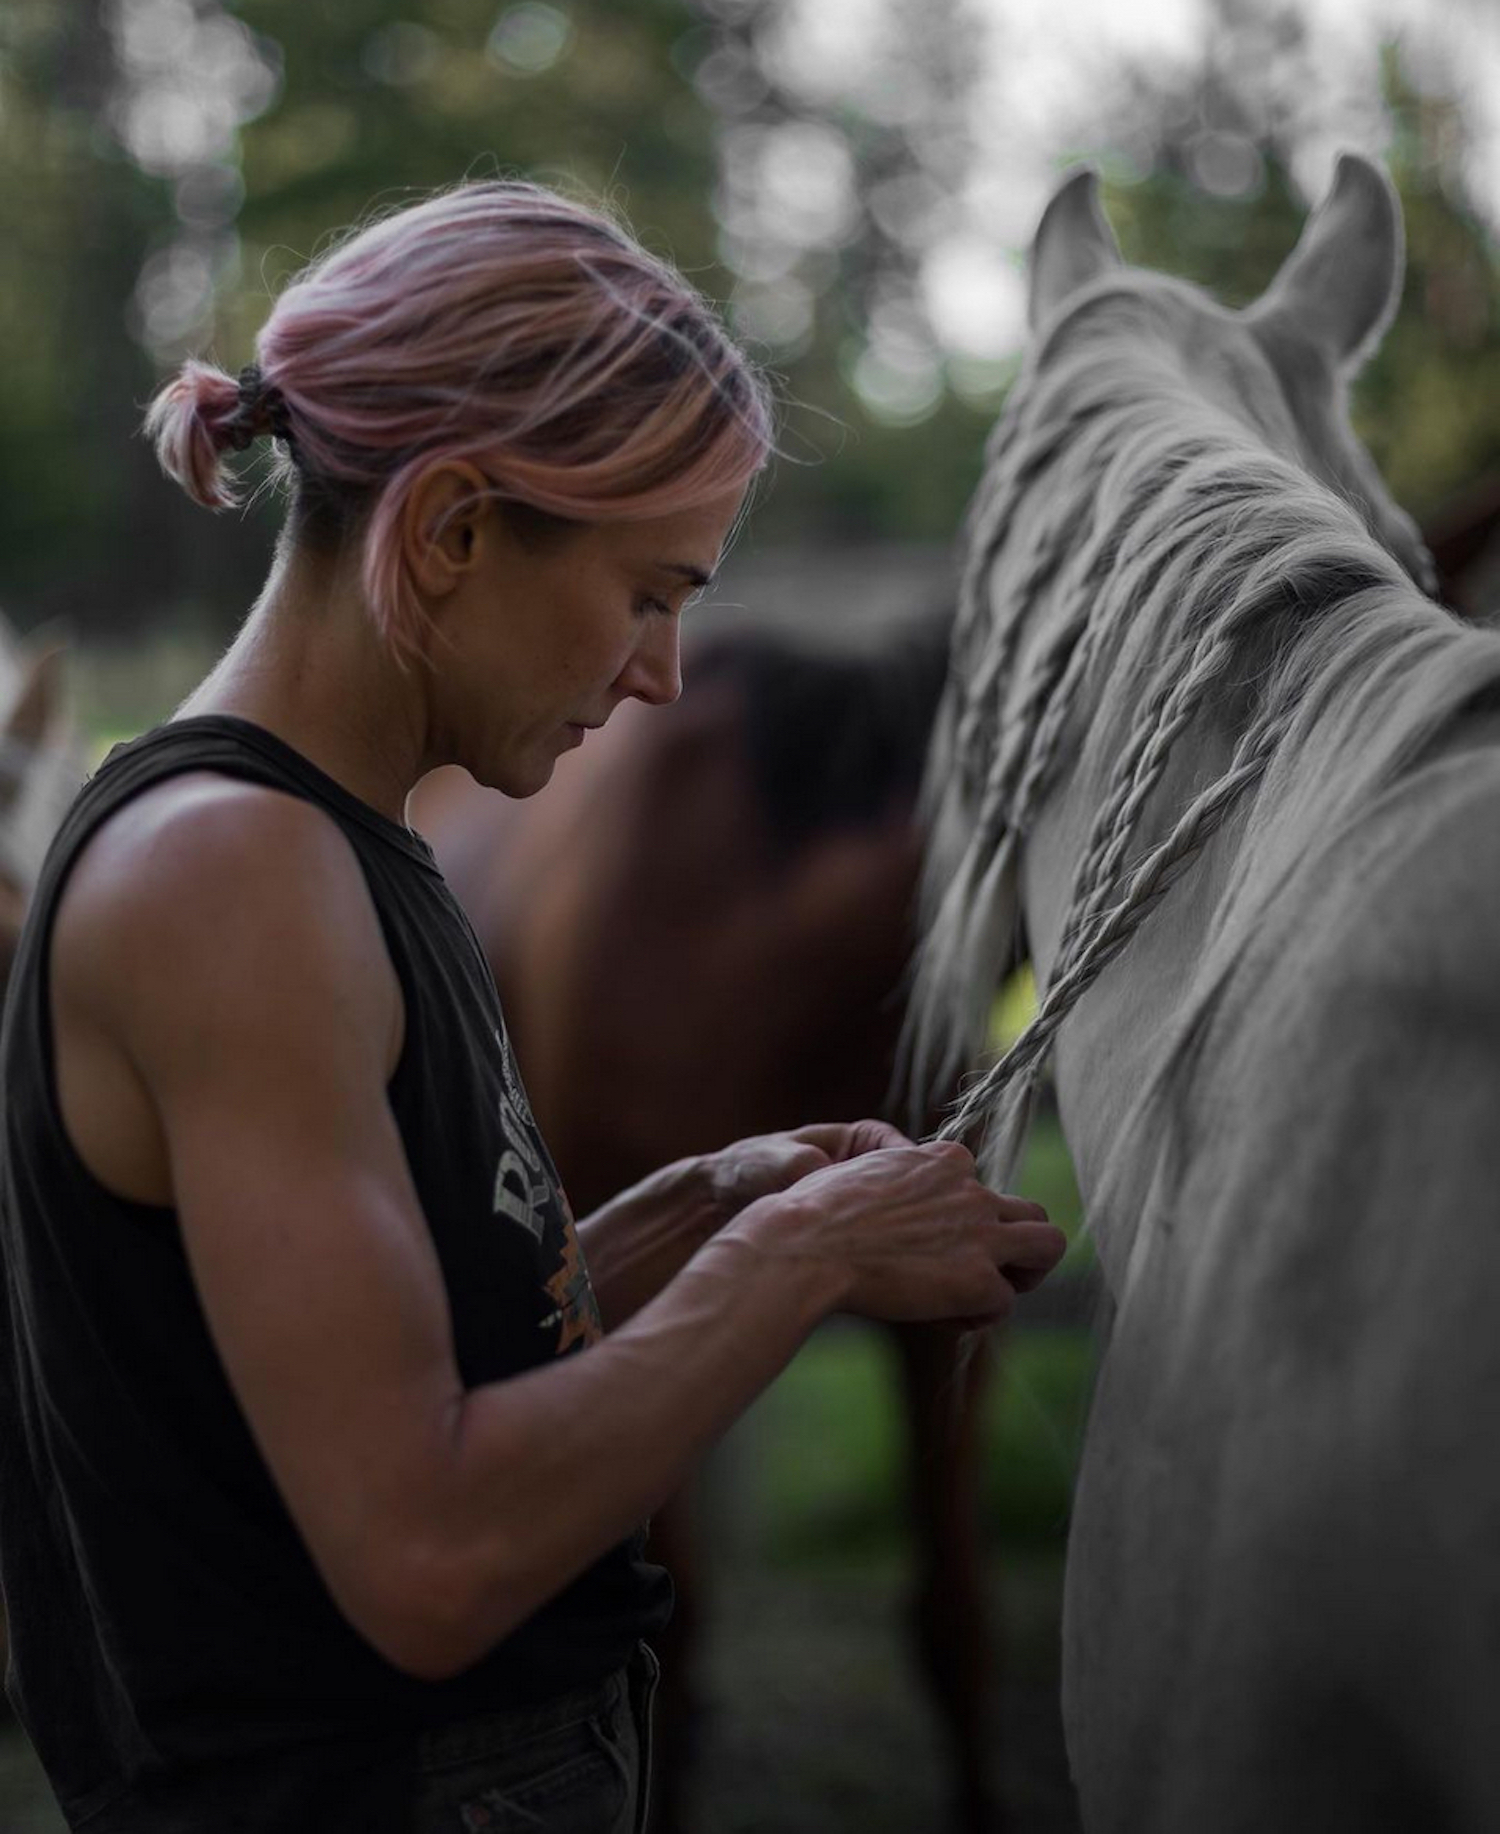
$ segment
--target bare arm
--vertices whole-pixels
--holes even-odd
[[[755,1199],[780,1192],[811,1172],[855,1152],[850,1126],[823,1124],[741,1140],[720,1151],[676,1160],[612,1198],[577,1224],[593,1286],[607,1330],[615,1330],[664,1289],[711,1236]]]
[[[95,842],[79,865],[59,922],[56,973],[75,976],[137,1069],[161,1123],[183,1235],[216,1344],[261,1450],[333,1596],[349,1619],[390,1662],[435,1679],[466,1668],[667,1496],[695,1458],[784,1364],[819,1318],[840,1305],[898,1316],[1000,1317],[1011,1301],[1002,1265],[1051,1266],[1061,1239],[1035,1221],[1006,1222],[959,1149],[902,1146],[825,1167],[780,1196],[754,1202],[695,1253],[661,1294],[590,1351],[466,1393],[456,1370],[443,1283],[384,1089],[400,1018],[399,993],[361,873],[342,835],[315,810],[276,793],[228,785],[160,822],[141,862]]]
[[[727,1219],[715,1196],[707,1159],[693,1157],[677,1161],[632,1186],[578,1221],[578,1234],[606,1331],[613,1333],[665,1287]]]

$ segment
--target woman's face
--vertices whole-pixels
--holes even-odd
[[[522,539],[499,506],[490,505],[476,521],[474,562],[442,610],[432,648],[434,737],[439,748],[488,786],[522,798],[545,786],[560,755],[578,745],[627,698],[666,705],[680,693],[679,618],[685,604],[711,578],[743,493],[737,490],[694,508],[650,520],[598,523],[540,541]]]

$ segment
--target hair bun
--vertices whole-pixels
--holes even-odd
[[[146,415],[143,431],[154,444],[161,467],[198,503],[215,510],[233,507],[240,498],[224,462],[226,453],[244,451],[262,434],[286,435],[286,409],[279,390],[267,382],[258,364],[247,364],[236,379],[217,366],[191,358],[157,396]]]

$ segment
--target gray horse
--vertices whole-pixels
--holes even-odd
[[[972,522],[968,570],[928,786],[932,825],[913,1055],[918,1076],[976,1061],[991,995],[1024,933],[1043,993],[1036,1022],[1003,1060],[972,1080],[946,1131],[976,1138],[997,1181],[1013,1164],[1034,1081],[1048,1055],[1108,1289],[1111,1313],[1075,1503],[1065,1609],[1065,1717],[1087,1827],[1099,1834],[1323,1834],[1342,1829],[1490,1834],[1500,1826],[1500,726],[1500,635],[1466,626],[1429,599],[1427,555],[1347,427],[1343,387],[1392,312],[1403,266],[1399,207],[1382,172],[1350,155],[1265,297],[1236,314],[1185,284],[1123,265],[1086,172],[1050,203],[1032,250],[1033,347],[996,434]]]
[[[45,852],[84,776],[84,753],[67,708],[64,677],[66,651],[58,644],[44,641],[24,643],[0,615],[0,807],[0,995],[4,991],[31,894]],[[8,1642],[3,1607],[0,1599],[0,1675],[4,1670]],[[0,1719],[8,1710],[0,1694]]]

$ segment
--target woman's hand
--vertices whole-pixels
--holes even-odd
[[[849,1127],[814,1126],[749,1137],[715,1152],[692,1156],[666,1165],[580,1220],[578,1226],[595,1292],[607,1330],[616,1329],[662,1290],[697,1250],[752,1203],[781,1192],[845,1153]]]
[[[721,1223],[727,1223],[753,1202],[786,1189],[804,1177],[847,1155],[843,1140],[853,1129],[837,1125],[812,1125],[803,1128],[748,1137],[702,1158],[711,1196]]]
[[[811,1127],[742,1144],[759,1149],[746,1158],[747,1176],[790,1174],[779,1189],[764,1191],[743,1210],[732,1232],[770,1254],[823,1263],[837,1283],[839,1309],[893,1321],[941,1319],[989,1324],[1008,1316],[1015,1294],[1032,1289],[1062,1258],[1067,1240],[1036,1203],[992,1191],[978,1181],[971,1153],[955,1143],[915,1144],[886,1123],[867,1122]]]

